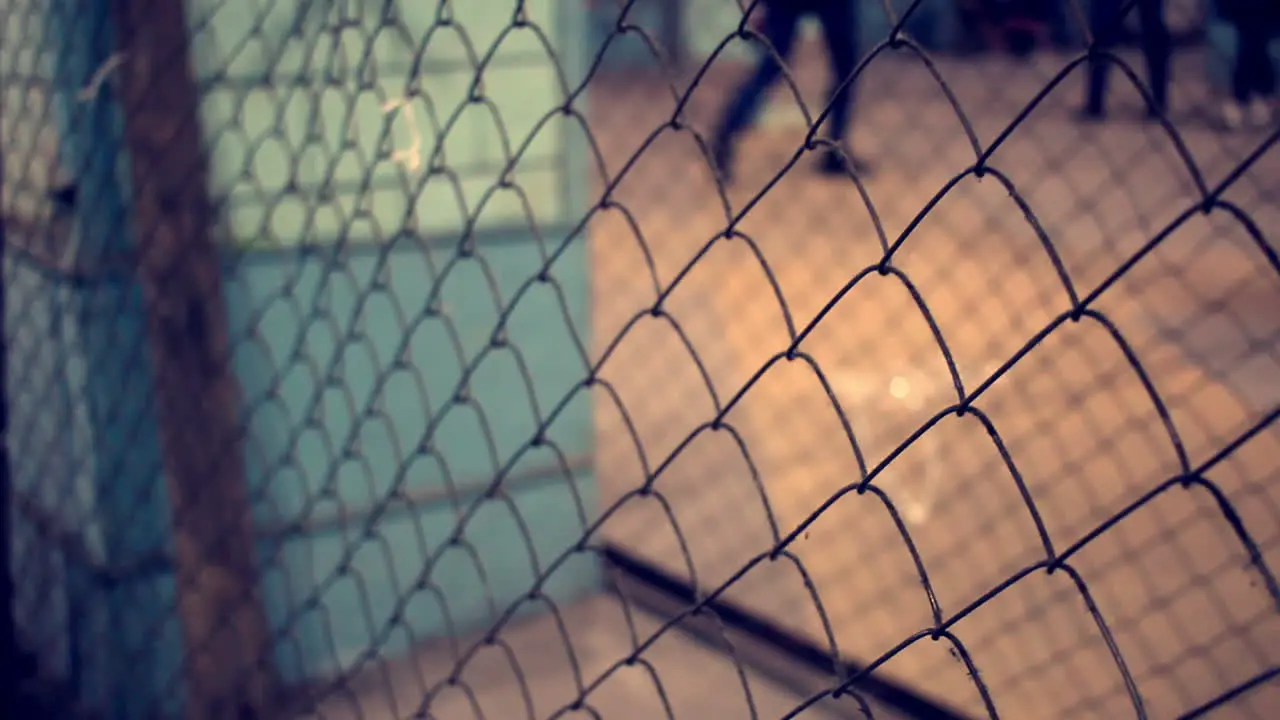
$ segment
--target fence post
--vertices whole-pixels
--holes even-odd
[[[193,74],[184,1],[111,0],[110,10],[118,51],[124,55],[118,71],[139,278],[146,304],[147,332],[155,369],[155,392],[166,485],[171,505],[176,593],[184,639],[187,717],[202,719],[274,716],[270,706],[278,700],[269,627],[258,584],[255,550],[238,412],[238,389],[232,368],[219,251],[211,232],[214,220],[199,122],[199,91]]]

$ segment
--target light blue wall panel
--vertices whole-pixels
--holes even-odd
[[[564,100],[551,56],[572,79],[582,75],[584,20],[553,5],[532,3],[530,19],[558,44],[550,54],[530,28],[508,33],[511,17],[490,3],[455,3],[451,24],[433,25],[437,3],[420,3],[405,32],[321,32],[332,17],[294,17],[288,3],[188,1],[215,200],[224,211],[219,237],[253,250],[230,261],[226,287],[249,430],[247,461],[264,530],[264,571],[279,635],[304,647],[301,656],[280,645],[287,676],[297,680],[340,667],[371,646],[390,653],[407,646],[410,636],[383,643],[378,631],[414,580],[410,569],[453,526],[458,510],[446,501],[377,519],[363,539],[302,527],[326,511],[380,504],[393,494],[488,477],[533,434],[534,427],[586,372],[569,328],[587,344],[589,270],[582,236],[512,313],[508,332],[524,363],[499,350],[476,367],[469,387],[475,406],[450,405],[450,395],[465,365],[492,341],[500,307],[532,276],[586,207],[585,146],[564,121],[548,122]],[[168,522],[151,409],[141,296],[130,282],[81,290],[71,304],[77,346],[84,358],[95,473],[116,473],[111,495],[100,491],[106,561],[125,564],[166,548]],[[584,395],[566,407],[546,436],[579,465],[571,484],[561,480],[511,485],[511,508],[491,500],[476,516],[463,541],[476,552],[465,564],[454,549],[431,572],[460,632],[491,620],[484,586],[499,609],[531,591],[530,550],[543,566],[578,540],[594,506],[589,403]],[[112,694],[117,716],[137,715],[153,697],[180,698],[182,649],[170,575],[119,583],[101,595],[112,651],[129,663],[85,682]],[[105,194],[82,209],[78,242],[92,258],[127,249],[118,119],[108,92],[88,124],[67,129],[99,163],[81,181]],[[561,603],[599,586],[596,563],[581,558],[564,566],[542,589]],[[399,625],[419,640],[446,631],[438,605],[426,605],[418,594]],[[95,40],[94,51],[58,89],[64,99],[73,95],[112,46]],[[488,265],[469,259],[439,281],[464,229],[484,239],[476,251]],[[513,189],[491,192],[505,158],[526,145]],[[517,463],[515,473],[528,475],[551,456],[544,449]],[[102,12],[67,30],[76,37],[106,23]],[[417,443],[430,423],[435,430],[431,457]],[[331,619],[322,627],[307,619],[306,607]],[[349,592],[354,577],[363,579],[358,603]],[[428,252],[425,237],[453,239]],[[353,601],[372,614],[355,617]],[[333,3],[332,12],[363,4]],[[426,298],[438,286],[440,302]]]
[[[590,4],[580,12],[587,16],[587,50],[593,64],[599,56],[599,69],[605,71],[657,69],[659,65],[659,59],[650,43],[660,47],[667,41],[663,33],[663,13],[674,7],[678,13],[686,13],[686,0],[607,0]],[[630,29],[626,32],[619,32],[619,20]],[[627,13],[625,17],[619,17],[624,7]]]
[[[539,246],[514,238],[479,247],[476,258],[454,264],[442,282],[432,282],[430,265],[442,269],[454,254],[450,249],[425,250],[408,238],[380,252],[365,251],[338,259],[342,265],[333,269],[331,253],[317,253],[299,260],[265,256],[245,261],[228,284],[229,301],[236,320],[232,333],[250,428],[252,472],[276,506],[277,519],[295,517],[304,499],[319,497],[334,484],[351,503],[364,503],[386,494],[394,481],[408,483],[405,490],[427,490],[445,481],[445,472],[417,445],[430,428],[435,447],[455,479],[491,474],[533,434],[542,419],[587,373],[577,349],[587,322],[584,291],[585,249],[575,246],[557,262],[549,276],[554,283],[535,283],[510,312],[505,330],[513,349],[488,347],[499,326],[499,312],[542,265]],[[549,433],[567,453],[589,451],[590,417],[585,399],[561,414]],[[466,388],[475,408],[454,401],[465,368],[475,365]],[[408,478],[397,477],[413,461]]]
[[[156,551],[168,525],[167,505],[160,481],[160,461],[152,411],[151,378],[141,291],[127,274],[116,272],[110,278],[83,283],[62,279],[49,285],[58,294],[68,354],[69,391],[86,419],[91,449],[82,453],[84,468],[93,478],[104,562],[123,563]],[[108,84],[89,97],[80,92],[116,50],[105,4],[51,3],[45,18],[48,42],[59,49],[49,55],[54,81],[52,100],[58,111],[62,159],[80,187],[69,248],[82,266],[115,265],[132,250],[133,240],[127,221],[127,163],[120,155],[121,120]]]
[[[182,664],[173,594],[162,579],[135,578],[113,586],[101,575],[103,567],[127,567],[164,552],[168,543],[168,510],[160,480],[143,339],[131,284],[111,280],[79,281],[12,257],[5,262],[6,318],[14,489],[23,499],[16,521],[16,567],[30,582],[18,600],[19,622],[34,643],[44,670],[65,678],[80,704],[111,717],[138,717],[160,697],[161,675],[172,679]]]
[[[285,669],[299,678],[345,665],[373,646],[395,654],[410,640],[469,630],[491,620],[475,565],[485,568],[488,590],[500,609],[529,592],[532,583],[531,546],[544,564],[578,540],[584,531],[581,513],[594,511],[594,480],[588,470],[508,489],[526,531],[500,500],[488,500],[465,534],[474,559],[454,550],[430,575],[447,605],[451,624],[433,600],[415,599],[409,609],[396,606],[418,580],[427,553],[438,549],[470,498],[454,505],[443,491],[487,481],[525,447],[551,412],[585,378],[586,366],[577,349],[588,325],[585,244],[579,241],[554,264],[545,283],[535,283],[507,313],[505,332],[498,333],[500,312],[543,264],[543,252],[524,235],[488,238],[473,258],[453,265],[443,280],[437,280],[455,253],[452,249],[429,250],[407,238],[376,253],[370,248],[340,257],[320,250],[301,260],[263,255],[244,261],[228,287],[239,372],[250,429],[249,473],[258,501],[259,526],[282,529],[293,537],[263,552],[273,609],[280,634],[290,639],[279,651]],[[581,392],[561,411],[544,436],[567,457],[590,457],[592,438],[590,401]],[[599,580],[593,564],[583,559],[562,573],[548,591],[561,602],[593,589]],[[556,456],[535,448],[512,464],[514,475],[544,474]],[[308,527],[348,512],[350,532]],[[405,498],[436,495],[434,503],[404,511]],[[397,609],[402,620],[390,640],[379,636]],[[365,509],[373,507],[391,513],[369,520]],[[503,337],[508,347],[493,349],[493,337]],[[343,566],[348,568],[336,584],[329,584]],[[464,385],[463,371],[475,366]],[[355,533],[368,521],[368,534]]]
[[[112,663],[108,690],[113,718],[183,717],[186,653],[180,617],[177,611],[177,597],[174,577],[170,572],[135,578],[100,589],[98,596],[104,598],[110,610],[106,620],[117,645],[110,659]]]
[[[73,281],[56,272],[48,290],[58,302],[63,326],[61,359],[75,431],[69,431],[78,491],[92,499],[85,517],[67,519],[95,562],[105,566],[125,566],[167,550],[169,522],[152,401],[152,381],[140,288],[125,274],[88,282]],[[79,185],[79,198],[72,222],[71,249],[85,265],[110,264],[131,250],[133,239],[125,217],[128,199],[127,162],[120,154],[121,121],[109,82],[87,98],[81,92],[116,50],[106,3],[49,2],[44,20],[53,81],[52,92],[61,143],[60,161]],[[141,631],[141,625],[177,621],[172,599],[143,582],[111,593],[95,580],[93,571],[68,560],[68,600],[93,611],[64,617],[72,640],[69,673],[84,698],[100,704],[118,718],[136,715],[145,699],[154,697],[154,687],[133,682],[125,675],[171,672],[177,667],[173,646],[163,663],[156,654],[162,643]]]
[[[565,409],[546,435],[567,456],[587,459],[572,477],[507,488],[518,516],[496,500],[486,501],[463,540],[474,556],[451,550],[426,579],[438,587],[450,621],[434,600],[413,589],[428,554],[439,548],[460,512],[442,490],[491,479],[587,372],[579,350],[588,340],[589,272],[581,236],[511,311],[506,310],[585,209],[585,149],[558,111],[565,98],[557,70],[572,78],[581,75],[581,18],[564,19],[552,4],[530,3],[528,21],[541,29],[512,28],[512,3],[455,3],[449,24],[435,23],[437,3],[403,6],[405,32],[372,31],[376,18],[348,18],[358,29],[324,33],[333,16],[304,18],[297,34],[283,33],[284,16],[260,20],[215,6],[206,20],[191,23],[218,42],[204,45],[204,128],[215,155],[214,193],[229,198],[225,221],[231,240],[248,251],[235,259],[226,287],[250,441],[248,467],[264,541],[263,560],[272,617],[282,642],[277,656],[288,679],[312,678],[348,667],[368,651],[394,656],[415,640],[474,629],[493,620],[482,591],[501,609],[531,589],[530,548],[545,562],[575,543],[583,532],[582,512],[594,512],[590,404],[584,394]],[[595,562],[582,559],[566,567],[545,589],[561,602],[599,587]],[[545,473],[548,452],[535,450],[514,463],[515,476]],[[522,151],[514,188],[498,187],[503,163]],[[518,353],[490,347],[506,312],[505,336]],[[228,47],[256,47],[254,60],[229,59]],[[455,263],[464,234],[475,257]],[[326,520],[349,513],[346,533]],[[436,497],[404,510],[405,497]],[[467,403],[454,399],[465,372]],[[234,78],[215,74],[219,64],[235,68]],[[228,42],[237,35],[267,42]]]
[[[62,551],[40,531],[49,524],[73,534],[92,523],[95,502],[92,482],[79,472],[75,457],[78,403],[72,398],[67,381],[65,294],[57,281],[9,254],[3,264],[5,303],[5,378],[9,463],[9,552],[12,571],[19,581],[13,597],[14,618],[24,645],[49,672],[67,673],[71,666],[68,650],[76,640],[66,625],[69,573]]]
[[[278,665],[286,680],[332,676],[367,668],[371,663],[398,657],[420,641],[490,626],[509,606],[527,596],[535,581],[535,558],[542,570],[581,539],[584,526],[565,512],[579,503],[594,504],[594,477],[580,473],[574,486],[556,478],[512,491],[512,505],[494,500],[484,502],[473,516],[461,541],[446,547],[458,513],[446,504],[393,512],[373,524],[367,535],[358,528],[296,536],[267,550],[281,559],[263,576],[266,593],[293,611],[276,618]],[[597,567],[595,555],[581,554],[560,565],[539,588],[557,605],[596,588]],[[520,604],[520,615],[547,610],[542,602]],[[534,528],[527,543],[522,525]],[[428,558],[437,557],[428,574]],[[561,522],[539,526],[551,519]]]
[[[717,50],[742,22],[742,10],[737,0],[692,0],[684,4],[684,25],[690,49],[691,62],[698,63]],[[718,57],[720,62],[737,62],[752,61],[758,53],[747,40],[735,39],[725,46]]]
[[[530,215],[539,222],[562,222],[567,211],[558,192],[565,162],[554,129],[541,130],[563,97],[557,82],[554,53],[532,27],[513,27],[513,2],[452,2],[447,24],[439,19],[439,2],[395,3],[396,21],[383,23],[374,4],[338,2],[274,2],[266,8],[251,0],[189,0],[198,76],[208,85],[201,112],[212,155],[215,195],[230,199],[225,225],[234,243],[277,246],[340,240],[383,240],[400,229],[431,235],[456,235],[474,215],[480,228],[526,225]],[[526,197],[509,192],[486,197],[513,153],[521,151],[514,178]],[[555,37],[552,3],[527,3],[525,19]]]

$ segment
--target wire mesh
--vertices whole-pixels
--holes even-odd
[[[152,33],[147,3],[5,0],[0,4],[5,308],[17,620],[22,640],[86,713],[231,717],[194,706],[190,673],[215,646],[193,642],[180,539],[196,517],[175,504],[150,308],[161,301],[143,279],[164,212],[201,222],[219,245],[228,352],[215,359],[239,377],[238,431],[256,540],[254,566],[269,624],[264,650],[245,627],[212,628],[251,649],[235,683],[266,671],[284,686],[267,715],[318,717],[898,717],[866,680],[886,677],[962,717],[1268,717],[1277,702],[1277,495],[1280,340],[1276,126],[1224,134],[1207,120],[1220,101],[1212,46],[1194,45],[1175,54],[1168,112],[1153,123],[1138,120],[1152,99],[1136,52],[1076,48],[959,58],[946,51],[946,2],[861,2],[855,110],[849,147],[870,169],[817,178],[809,167],[825,150],[828,75],[821,37],[804,36],[758,129],[743,138],[732,184],[713,166],[714,124],[748,64],[771,52],[752,18],[770,7],[736,0],[545,2],[184,1],[191,61],[142,52]],[[156,61],[194,79],[198,110],[202,164],[174,170],[209,194],[209,216],[187,207],[138,210],[149,189],[130,124],[139,96],[165,97]],[[822,648],[828,663],[819,690],[800,694],[760,674],[711,608],[724,600]],[[695,588],[696,599],[671,617],[649,614],[631,597],[602,595],[595,571],[606,548],[652,563]],[[1071,120],[1089,57],[1115,63],[1109,121],[1082,125]],[[1086,2],[1057,7],[1067,35],[1092,38]],[[711,650],[688,644],[683,628],[709,615],[720,637]],[[183,152],[178,130],[145,138],[152,153]],[[1213,17],[1205,6],[1171,3],[1187,17]],[[226,490],[209,482],[196,506]]]

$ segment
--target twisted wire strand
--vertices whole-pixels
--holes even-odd
[[[828,687],[799,701],[784,717],[798,717],[824,700],[852,695],[861,712],[873,716],[874,702],[861,690],[866,680],[925,641],[945,643],[962,666],[977,697],[975,709],[991,717],[1001,717],[1002,690],[983,674],[984,657],[961,623],[1038,574],[1065,577],[1114,665],[1114,676],[1134,717],[1161,717],[1077,558],[1175,489],[1202,490],[1273,610],[1280,609],[1280,588],[1260,535],[1235,506],[1241,499],[1213,477],[1252,442],[1274,430],[1280,406],[1258,412],[1206,456],[1186,436],[1199,434],[1103,302],[1123,292],[1118,287],[1198,218],[1225,219],[1248,237],[1257,272],[1272,280],[1272,296],[1279,295],[1280,258],[1256,212],[1227,197],[1230,191],[1266,180],[1258,168],[1280,139],[1280,129],[1261,138],[1221,179],[1210,181],[1188,139],[1194,133],[1165,116],[1157,129],[1195,193],[1194,201],[1168,210],[1173,216],[1095,282],[1080,279],[1024,183],[1001,167],[998,152],[1017,140],[1087,61],[1105,61],[1151,106],[1153,97],[1122,55],[1096,48],[1074,55],[986,143],[975,117],[948,80],[946,67],[908,33],[922,0],[903,4],[883,0],[888,34],[864,55],[843,86],[864,82],[869,70],[903,59],[925,72],[974,158],[930,194],[899,231],[893,232],[874,196],[873,182],[850,172],[846,179],[857,200],[838,210],[844,215],[865,214],[878,244],[878,258],[861,266],[814,311],[802,314],[790,300],[764,233],[752,223],[767,215],[765,205],[815,150],[845,151],[817,135],[832,111],[806,106],[797,68],[782,69],[783,94],[803,118],[805,133],[788,147],[783,163],[743,200],[716,178],[713,202],[724,217],[670,272],[662,272],[657,238],[646,238],[644,210],[623,196],[642,164],[659,155],[659,144],[681,136],[691,142],[709,176],[715,178],[708,139],[690,119],[713,71],[736,43],[751,42],[784,61],[747,22],[760,2],[738,2],[738,26],[710,50],[689,79],[663,78],[672,111],[641,134],[633,150],[619,158],[583,104],[600,83],[611,48],[635,38],[660,68],[670,53],[634,17],[637,0],[619,2],[614,29],[580,69],[560,65],[557,39],[521,0],[511,2],[510,20],[485,45],[474,40],[452,2],[439,3],[432,24],[416,35],[393,3],[364,4],[363,15],[347,18],[337,2],[301,2],[282,35],[269,21],[271,3],[255,6],[248,32],[218,49],[230,61],[264,45],[261,77],[255,79],[277,102],[276,122],[294,90],[274,87],[293,42],[329,76],[309,90],[376,95],[381,108],[397,107],[414,132],[416,155],[394,147],[397,116],[384,112],[377,151],[364,158],[358,142],[345,138],[321,165],[320,197],[334,192],[344,153],[352,153],[364,167],[350,194],[372,199],[380,166],[396,163],[395,188],[409,201],[388,224],[367,208],[338,209],[340,234],[331,249],[309,244],[272,251],[291,261],[280,287],[249,310],[221,363],[252,346],[271,356],[280,345],[262,330],[273,313],[294,317],[297,329],[278,357],[270,357],[268,374],[243,398],[244,435],[256,464],[250,502],[268,509],[281,537],[272,539],[258,563],[263,572],[291,584],[287,535],[337,503],[345,541],[323,576],[299,579],[304,594],[274,619],[270,646],[306,654],[297,639],[308,622],[327,627],[351,620],[337,616],[326,599],[350,585],[368,645],[328,679],[316,707],[374,670],[392,684],[385,657],[406,632],[415,637],[405,618],[421,595],[431,596],[446,628],[452,671],[423,685],[413,708],[386,691],[397,717],[432,717],[432,705],[448,690],[460,689],[476,717],[486,717],[482,693],[464,679],[468,668],[488,649],[497,649],[516,678],[527,717],[605,716],[591,705],[593,694],[626,668],[640,668],[654,687],[665,716],[676,717],[661,671],[644,654],[687,621],[710,614],[733,662],[750,717],[762,716],[744,660],[741,660],[713,605],[735,593],[762,566],[785,564],[801,579],[804,600],[813,606],[818,628],[809,633],[835,660],[851,657],[825,595],[798,546],[836,506],[873,496],[886,513],[928,608],[928,622],[851,671],[837,670]],[[1071,327],[1089,327],[1107,341],[1151,412],[1177,470],[1064,537],[987,403],[1028,358]],[[991,368],[971,375],[930,298],[901,260],[925,224],[972,182],[990,180],[1007,196],[1033,237],[1064,303]],[[876,482],[939,433],[944,422],[973,418],[1015,490],[1041,556],[1003,575],[961,604],[944,597],[918,529],[904,512],[898,489]],[[895,283],[926,327],[953,394],[887,448],[871,450],[823,358],[809,346],[854,301],[853,293],[873,282]],[[697,592],[697,600],[647,634],[637,630],[628,609],[632,648],[600,670],[589,672],[573,646],[570,617],[547,588],[568,563],[595,553],[623,512],[649,499],[655,502],[673,535],[678,556],[672,560]],[[805,511],[785,521],[762,456],[740,424],[744,406],[784,367],[801,368],[819,387],[857,472]],[[722,383],[686,316],[670,307],[713,254],[726,246],[740,247],[767,287],[770,304],[787,342],[772,346],[741,382]],[[729,437],[767,526],[767,547],[753,548],[728,574],[700,569],[691,546],[701,528],[682,526],[677,491],[660,484],[690,449],[710,436]],[[668,451],[651,447],[618,379],[606,376],[623,352],[649,323],[658,322],[676,337],[673,358],[662,362],[690,362],[712,410]],[[642,278],[653,297],[631,309],[613,335],[589,336],[573,310],[577,291],[567,290],[558,274],[605,214],[619,216],[642,262],[628,271]],[[556,424],[588,397],[619,416],[621,440],[637,460],[643,479],[598,504],[581,489],[583,475]],[[562,229],[540,218],[535,191],[519,179],[542,137],[577,133],[598,183],[590,203]],[[554,73],[559,102],[537,115],[521,138],[488,93],[485,78],[499,66],[504,47],[529,36]],[[553,708],[537,705],[529,669],[503,635],[530,606],[539,606],[554,622],[569,660],[573,696]],[[53,330],[23,322],[43,297],[34,290],[19,294],[9,382],[29,403],[14,412],[36,419],[69,361],[44,346]],[[535,539],[537,520],[519,506],[511,482],[535,457],[550,456],[547,473],[568,491],[578,538],[558,552],[542,554]],[[401,509],[424,462],[437,474],[454,518],[446,533],[409,523],[421,565],[406,579],[385,525]],[[497,506],[511,519],[520,547],[510,549],[530,573],[529,591],[512,602],[499,599],[481,551],[467,534],[481,515]],[[539,363],[529,341],[518,341],[520,312],[531,297],[546,297],[578,378],[563,392],[539,391]],[[517,282],[478,239],[489,209],[512,195],[538,261]],[[126,288],[151,238],[139,228],[139,248],[72,272],[24,246],[13,262],[81,285]],[[501,409],[487,406],[475,389],[497,357],[510,364],[533,430],[516,447],[503,438]],[[455,553],[463,553],[478,578],[490,624],[470,642],[437,575]],[[450,164],[446,144],[472,129],[481,110],[496,136],[498,157],[491,179],[478,193],[468,191],[465,168]],[[473,79],[452,108],[422,78],[432,50],[448,41]],[[460,226],[444,243],[419,238],[417,201],[441,186],[457,205]],[[465,469],[451,469],[450,424],[466,415],[486,468],[480,488],[467,489]],[[1232,703],[1274,680],[1275,665],[1176,710],[1179,717],[1201,717]],[[39,477],[58,453],[36,422],[15,425],[14,446],[27,446],[23,473]],[[451,287],[468,282],[491,297],[489,327],[454,318],[445,296]],[[428,281],[423,297],[407,306],[387,280],[408,248],[420,256]],[[404,438],[383,403],[407,383],[421,403],[423,423]],[[404,79],[380,85],[376,42],[384,34],[396,36],[409,60]],[[287,148],[295,165],[275,191],[262,186],[245,162],[246,181],[264,207],[301,193],[297,166],[305,148]],[[431,362],[447,357],[457,369],[442,386],[414,353],[422,333],[439,331]],[[172,616],[149,618],[145,635],[124,664],[141,666],[175,621]],[[371,501],[360,516],[348,517],[340,489],[362,475]],[[375,312],[396,328],[399,341],[381,350],[361,324]],[[380,425],[393,465],[389,472],[363,449],[371,423]],[[271,453],[256,448],[255,435],[278,412],[289,416]],[[130,437],[144,434],[145,416],[130,407],[107,408],[105,420],[127,424]],[[301,408],[287,408],[278,389],[306,375],[313,388]],[[183,668],[168,668],[157,710],[180,702]],[[215,7],[193,15],[192,34],[219,42]],[[354,350],[378,369],[368,383],[353,388],[348,365]],[[309,487],[291,508],[278,505],[274,493],[288,476]],[[380,242],[360,270],[351,259],[360,226]],[[232,86],[230,67],[207,69],[199,83],[207,93]],[[340,71],[342,33],[354,32],[363,40],[353,67]],[[126,503],[144,517],[156,487],[135,487]],[[3,77],[37,74],[30,61],[9,55]],[[364,577],[359,560],[379,554],[386,581]],[[246,159],[287,132],[273,130],[245,143]],[[319,328],[333,338],[334,350],[317,354],[307,335]],[[223,272],[241,278],[251,253],[232,253]],[[93,76],[94,97],[110,96],[111,75],[102,68]],[[325,298],[345,287],[355,295],[349,307],[333,310]],[[65,476],[73,480],[99,460],[81,453]],[[318,213],[304,214],[297,236],[320,234]],[[119,350],[139,359],[145,351],[121,330]],[[325,415],[336,401],[343,421],[322,433]],[[1091,37],[1079,3],[1068,3],[1085,37]],[[323,133],[327,121],[314,106],[306,122]],[[39,356],[54,353],[57,365],[46,379]],[[394,602],[383,608],[378,582],[390,583]],[[238,113],[246,112],[249,91],[234,91]],[[340,643],[328,633],[324,653],[337,658]],[[307,469],[308,458],[318,444],[325,463]],[[72,496],[71,483],[59,483],[49,497]],[[234,120],[211,133],[245,133]],[[355,98],[339,124],[356,123]],[[19,184],[39,184],[19,164]],[[875,549],[848,549],[851,563]],[[124,475],[128,457],[107,458]],[[11,1],[9,13],[37,13]],[[1081,697],[1077,712],[1102,700]],[[129,63],[127,47],[110,61]],[[190,656],[208,651],[200,646],[184,648]]]

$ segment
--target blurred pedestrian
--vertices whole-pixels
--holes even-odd
[[[831,70],[830,111],[825,120],[827,136],[837,147],[843,145],[849,123],[853,100],[852,83],[844,83],[854,72],[859,58],[857,30],[857,0],[758,0],[756,12],[763,10],[763,17],[757,20],[757,27],[774,52],[765,52],[751,77],[741,86],[725,109],[712,139],[713,160],[725,182],[732,181],[735,145],[740,135],[754,124],[768,90],[782,75],[782,63],[790,58],[802,18],[814,15],[822,27]],[[818,170],[827,174],[864,173],[868,169],[865,163],[848,155],[849,161],[834,149],[828,149],[821,157]]]
[[[1146,110],[1147,118],[1152,120],[1162,118],[1167,111],[1171,41],[1165,18],[1164,0],[1090,0],[1090,29],[1093,36],[1093,49],[1100,52],[1113,50],[1123,34],[1125,15],[1136,8],[1140,24],[1139,37],[1147,68],[1151,101]],[[1111,63],[1099,56],[1090,56],[1088,63],[1088,78],[1086,100],[1080,115],[1084,120],[1101,120],[1106,118],[1106,88]]]
[[[1227,129],[1237,129],[1246,125],[1263,126],[1270,124],[1273,117],[1273,105],[1276,88],[1276,72],[1268,49],[1280,26],[1280,7],[1275,0],[1218,0],[1219,15],[1234,26],[1237,38],[1235,60],[1232,75],[1232,97],[1223,103],[1221,118]]]
[[[1054,13],[1053,0],[961,0],[957,10],[962,33],[961,52],[971,54],[975,45],[982,49],[1001,49],[1020,59],[1026,59],[1040,46],[1047,44],[1049,33],[1049,25]]]

